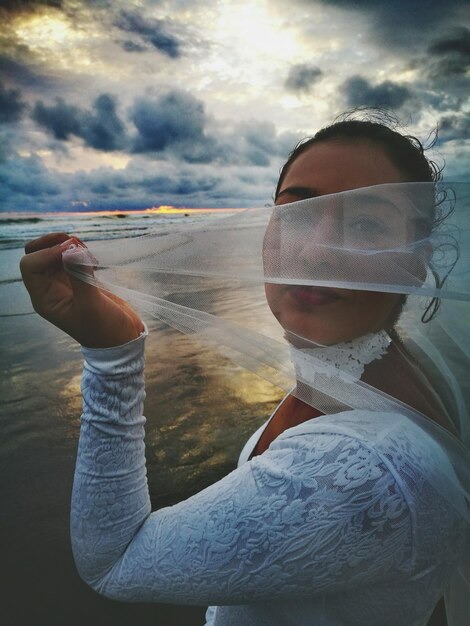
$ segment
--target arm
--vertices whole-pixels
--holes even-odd
[[[142,413],[145,396],[144,385],[144,343],[147,332],[147,328],[138,338],[119,347],[93,350],[82,347],[85,360],[82,379],[83,411],[72,498],[71,528],[73,549],[77,566],[83,578],[93,586],[95,577],[102,575],[121,555],[135,532],[150,513],[150,501],[146,481],[145,454],[143,437],[145,420]]]
[[[222,480],[183,502],[151,513],[145,475],[142,405],[143,401],[143,338],[112,350],[84,350],[86,361],[83,382],[84,408],[72,506],[72,540],[77,565],[83,578],[98,591],[114,599],[202,604],[236,604],[263,599],[306,596],[372,580],[392,578],[409,566],[411,535],[409,513],[395,481],[378,456],[348,436],[320,432],[313,442],[306,436],[280,436],[268,451],[237,469]]]

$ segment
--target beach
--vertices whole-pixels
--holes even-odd
[[[123,626],[180,624],[187,626],[203,624],[204,608],[146,604],[124,604],[101,598],[80,580],[74,566],[70,547],[69,528],[70,499],[81,409],[80,384],[82,361],[79,345],[33,312],[19,278],[18,264],[24,240],[48,231],[52,223],[46,219],[41,222],[0,222],[1,314],[0,347],[2,355],[1,399],[0,481],[2,501],[1,520],[3,595],[0,622],[14,626],[39,624],[77,626],[82,624]],[[146,347],[146,437],[149,489],[154,508],[171,505],[197,492],[222,477],[234,468],[243,443],[269,415],[282,395],[279,390],[174,330],[143,314],[150,331]],[[52,229],[73,232],[85,239],[106,238],[108,221],[120,223],[112,233],[114,237],[134,236],[148,218],[135,216],[123,233],[125,218],[93,218],[94,226],[87,217],[56,218]],[[171,229],[169,220],[161,222],[153,224],[152,228]]]

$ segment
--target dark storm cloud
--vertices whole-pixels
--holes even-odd
[[[125,32],[139,35],[143,40],[151,45],[170,58],[177,58],[181,55],[180,46],[180,41],[174,36],[168,32],[166,23],[162,20],[146,18],[135,12],[126,11],[122,11],[116,21],[116,26]]]
[[[3,81],[11,85],[15,85],[23,87],[43,89],[56,87],[60,81],[52,75],[48,74],[46,68],[35,66],[32,62],[29,64],[23,61],[17,60],[5,54],[0,54],[0,76]]]
[[[450,76],[464,76],[470,67],[470,29],[463,27],[454,28],[447,36],[438,39],[432,42],[427,51],[430,58],[430,78],[447,78]]]
[[[59,99],[54,103],[37,102],[32,117],[55,138],[56,144],[50,147],[55,151],[71,137],[81,137],[87,145],[103,150],[111,149],[118,142],[135,155],[124,170],[116,170],[110,167],[70,174],[47,169],[39,156],[22,157],[9,147],[0,156],[0,184],[2,191],[1,210],[45,211],[74,210],[81,206],[90,210],[109,209],[134,209],[169,203],[179,206],[246,206],[268,202],[274,185],[277,169],[298,138],[277,132],[274,124],[265,121],[251,120],[232,125],[221,125],[206,114],[203,103],[190,94],[180,91],[171,91],[154,99],[138,98],[129,112],[136,128],[123,136],[123,126],[116,114],[115,99],[105,94],[96,99],[92,108],[82,108]]]
[[[210,162],[215,158],[216,144],[215,140],[206,135],[205,130],[207,119],[203,103],[188,93],[177,90],[172,90],[155,100],[145,97],[136,99],[131,112],[131,118],[136,128],[138,133],[134,146],[134,152],[157,152],[170,151],[189,162]]]
[[[286,155],[296,141],[291,134],[277,134],[274,124],[253,120],[240,123],[231,128],[213,128],[205,111],[204,103],[185,91],[173,90],[156,99],[138,98],[131,110],[131,118],[138,132],[133,148],[134,152],[170,155],[187,163],[217,163],[223,165],[253,165],[266,168],[271,162],[272,157]]]
[[[170,196],[180,196],[183,203],[186,197],[192,195],[202,193],[211,193],[215,192],[220,182],[220,177],[215,175],[209,176],[199,175],[193,172],[191,176],[187,173],[177,176],[148,175],[140,179],[136,184],[141,193],[144,189],[146,194],[158,198],[160,203],[164,203],[164,198]]]
[[[320,79],[323,73],[318,67],[306,64],[296,64],[291,67],[284,84],[287,89],[296,92],[307,92],[311,89],[312,85]]]
[[[72,135],[81,137],[87,145],[98,150],[107,151],[122,149],[125,144],[126,138],[124,125],[117,115],[115,98],[108,94],[102,94],[93,102],[93,111],[87,111],[66,103],[62,99],[58,98],[55,105],[47,106],[41,101],[37,102],[32,113],[32,118],[40,125],[50,132],[58,140],[67,140]]]
[[[8,211],[29,210],[47,210],[61,192],[61,186],[56,179],[44,166],[40,158],[36,156],[25,158],[14,155],[12,157],[0,164],[0,186],[2,190],[2,210]]]
[[[429,53],[439,56],[450,54],[455,54],[460,58],[470,60],[470,32],[468,28],[462,27],[454,29],[453,33],[446,37],[441,38],[434,42],[429,48]]]
[[[107,93],[98,97],[90,110],[73,105],[59,98],[52,104],[46,104],[40,100],[36,102],[31,115],[32,119],[54,137],[58,144],[50,149],[60,150],[60,144],[74,137],[82,138],[86,146],[103,151],[121,150],[136,154],[143,154],[165,161],[178,161],[189,164],[208,164],[268,167],[274,158],[287,155],[299,138],[289,133],[278,134],[273,123],[255,120],[223,125],[216,124],[206,115],[204,103],[189,93],[181,90],[172,90],[156,98],[144,97],[137,98],[129,111],[129,119],[134,129],[127,131],[116,111],[116,99]]]
[[[0,14],[13,17],[20,14],[28,13],[32,13],[49,9],[54,9],[66,11],[72,15],[75,11],[80,11],[81,7],[102,8],[106,8],[112,6],[112,0],[77,0],[71,3],[66,0],[0,0]]]
[[[374,40],[381,46],[390,47],[396,50],[410,49],[427,40],[438,30],[442,30],[444,26],[451,24],[468,8],[468,0],[447,0],[444,7],[441,0],[387,0],[304,0],[304,2],[333,6],[361,13],[369,20],[365,25],[370,38]]]
[[[243,169],[231,168],[228,172],[216,171],[209,166],[188,166],[161,164],[158,170],[152,163],[144,165],[142,161],[135,163],[131,161],[125,169],[101,168],[89,172],[63,173],[47,169],[38,156],[22,157],[13,153],[8,160],[0,163],[0,185],[2,189],[2,199],[0,211],[51,211],[76,210],[81,207],[86,210],[115,209],[138,209],[169,203],[179,206],[245,206],[266,202],[274,184],[270,176],[266,176],[263,169],[256,177],[250,167],[250,181],[244,181]]]
[[[2,0],[0,6],[0,12],[4,12],[8,14],[15,14],[34,11],[35,9],[44,8],[54,8],[59,9],[63,7],[63,0]]]
[[[83,114],[81,122],[81,134],[86,144],[96,149],[106,151],[110,151],[118,149],[123,146],[125,139],[125,130],[124,125],[116,113],[116,104],[114,98],[108,94],[101,94],[95,101],[93,105],[94,112]]]
[[[411,96],[410,90],[406,87],[390,81],[385,81],[377,85],[373,86],[363,77],[356,75],[346,80],[343,84],[341,88],[346,98],[348,106],[353,107],[361,106],[378,107],[386,107],[396,109],[400,108]]]
[[[80,108],[68,104],[58,97],[54,106],[47,106],[41,101],[37,102],[32,112],[32,118],[40,125],[53,134],[56,139],[63,140],[67,140],[70,135],[79,135],[80,131],[80,124],[79,120],[80,114]]]
[[[443,141],[447,141],[463,139],[468,139],[470,136],[470,112],[445,116],[440,120],[439,127],[439,136]]]
[[[239,123],[235,128],[230,141],[226,141],[226,159],[229,161],[238,158],[240,163],[250,164],[260,166],[265,166],[269,165],[273,157],[281,157],[285,159],[300,138],[290,133],[277,134],[275,125],[270,122],[255,120],[251,120]]]
[[[20,91],[18,90],[5,88],[0,81],[0,124],[16,122],[20,119],[26,106],[26,104],[22,101]]]
[[[468,101],[468,95],[470,91],[470,30],[465,27],[454,27],[445,30],[440,37],[431,39],[425,53],[411,63],[411,69],[418,70],[426,85],[426,93],[422,94],[423,100],[439,111],[460,111]]]

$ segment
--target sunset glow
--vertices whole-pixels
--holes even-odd
[[[84,38],[83,33],[71,28],[67,21],[59,17],[43,14],[21,21],[15,30],[18,37],[21,40],[32,50],[50,50],[56,48],[62,48],[78,42]]]

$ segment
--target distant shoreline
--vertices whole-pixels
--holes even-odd
[[[122,216],[163,215],[177,215],[205,213],[236,212],[246,210],[245,208],[181,208],[169,206],[159,206],[150,208],[133,210],[129,209],[121,210],[122,209],[93,211],[10,211],[0,212],[0,221],[7,221],[11,219],[39,219],[58,217],[62,218],[66,217],[89,216],[103,216],[118,217]]]
[[[201,208],[177,208],[167,205],[140,210],[84,211],[39,212],[24,211],[10,212],[0,212],[0,250],[5,250],[23,247],[26,242],[50,232],[59,232],[72,233],[86,241],[107,240],[140,236],[149,232],[156,232],[173,228],[173,225],[201,222],[205,220],[228,216],[241,210],[224,208],[217,209]]]

